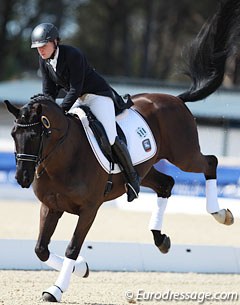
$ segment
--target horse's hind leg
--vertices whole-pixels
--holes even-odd
[[[227,225],[229,225],[233,224],[234,220],[233,216],[230,210],[228,209],[220,209],[218,202],[217,187],[217,173],[216,175],[218,161],[216,157],[212,155],[208,155],[210,156],[205,156],[205,157],[207,161],[207,165],[206,169],[204,173],[206,181],[206,208],[208,213],[212,214],[215,219],[220,223]]]
[[[171,195],[171,191],[173,187],[174,183],[174,179],[168,175],[158,172],[153,166],[148,174],[143,180],[141,184],[143,186],[148,187],[154,190],[157,194],[157,200],[156,205],[152,212],[151,218],[149,224],[149,228],[152,232],[155,244],[159,249],[163,253],[167,253],[169,250],[171,245],[170,238],[164,234],[161,233],[164,213],[166,208],[168,199]]]
[[[215,155],[209,155],[205,156],[200,153],[196,156],[191,158],[189,157],[187,162],[184,165],[175,163],[173,163],[184,171],[191,172],[200,172],[204,173],[206,181],[206,208],[207,212],[211,214],[218,222],[227,225],[233,224],[234,219],[232,214],[230,210],[226,209],[220,209],[218,201],[217,188],[217,169],[218,161]]]

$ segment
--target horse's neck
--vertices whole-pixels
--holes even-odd
[[[92,151],[81,123],[75,121],[70,118],[69,126],[67,135],[63,143],[61,143],[54,159],[49,166],[48,170],[49,174],[49,178],[53,177],[57,177],[66,186],[72,187],[77,182],[79,186],[84,185],[86,181],[86,177],[91,173],[96,173],[97,176],[98,169],[101,170],[94,155]],[[92,184],[94,182],[90,181],[88,184]]]
[[[84,158],[85,145],[86,137],[84,130],[81,124],[77,122],[72,118],[67,118],[68,120],[68,125],[62,140],[58,140],[63,142],[59,144],[58,155],[58,158],[66,163],[70,164],[70,163],[74,162],[74,158]],[[56,142],[55,145],[58,145]]]
[[[70,118],[69,130],[65,145],[66,152],[68,152],[68,160],[69,164],[75,163],[78,164],[80,171],[85,175],[91,171],[97,171],[98,165],[99,165],[93,152],[82,124],[80,121]]]

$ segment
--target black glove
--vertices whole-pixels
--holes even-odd
[[[68,111],[69,110],[68,107],[67,107],[62,104],[60,106],[64,114],[66,114]]]

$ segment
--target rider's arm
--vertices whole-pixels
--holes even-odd
[[[46,66],[46,62],[43,59],[39,58],[39,66],[41,71],[42,77],[42,92],[45,94],[49,95],[55,100],[58,94],[58,88],[54,81],[50,78],[49,73],[49,72]]]
[[[69,76],[69,89],[61,105],[62,108],[66,111],[68,111],[77,99],[82,95],[82,91],[84,82],[87,63],[85,58],[84,55],[78,50],[73,48],[69,50],[68,50],[66,58]]]

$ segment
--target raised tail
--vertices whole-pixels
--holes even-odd
[[[180,98],[185,102],[192,101],[197,101],[205,98],[217,90],[222,83],[224,77],[226,60],[237,51],[237,41],[240,37],[240,0],[226,0],[220,2],[219,6],[215,14],[203,26],[196,38],[191,43],[186,50],[185,54],[186,68],[184,72],[192,79],[192,85],[188,90],[178,96]]]

